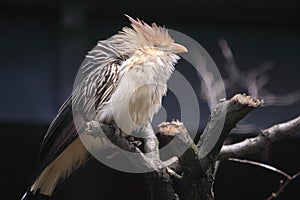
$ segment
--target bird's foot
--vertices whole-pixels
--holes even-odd
[[[113,132],[114,136],[121,136],[121,130],[117,125],[113,124],[111,125],[114,130],[114,134]]]
[[[138,140],[137,141],[134,137],[130,136],[127,138],[129,142],[137,147],[141,146],[142,144],[142,142]]]

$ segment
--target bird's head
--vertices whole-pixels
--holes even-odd
[[[170,36],[167,30],[163,27],[161,27],[154,23],[153,22],[151,26],[144,22],[138,19],[136,20],[131,17],[127,15],[125,15],[129,20],[133,29],[136,33],[140,47],[146,49],[163,51],[177,54],[178,53],[182,53],[187,52],[187,49],[182,45],[175,43],[173,39]]]
[[[125,15],[131,23],[132,28],[124,27],[119,33],[114,36],[110,38],[110,40],[118,50],[121,54],[130,56],[137,50],[155,52],[168,53],[175,54],[187,52],[187,49],[182,45],[175,43],[173,39],[170,36],[166,28],[161,27],[154,23],[153,22],[151,26],[144,22],[138,19],[136,20],[127,15]]]
[[[156,23],[152,23],[152,25],[151,26],[144,22],[138,19],[136,20],[131,17],[127,15],[125,15],[129,20],[133,29],[130,30],[134,30],[138,39],[138,42],[141,48],[146,49],[154,50],[163,51],[176,54],[181,53],[187,52],[187,48],[182,45],[175,43],[173,39],[170,36],[167,30],[163,27],[158,26]]]

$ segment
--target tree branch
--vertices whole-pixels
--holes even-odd
[[[179,199],[179,198],[174,189],[172,179],[169,172],[168,172],[167,168],[160,167],[153,171],[146,173],[145,176],[146,179],[149,187],[150,195],[150,199],[153,200],[174,200]],[[161,162],[159,154],[159,146],[158,141],[156,137],[150,124],[143,130],[146,131],[147,136],[144,140],[144,148],[146,153],[150,156],[151,160],[151,162]]]
[[[288,179],[291,179],[291,176],[285,172],[272,166],[259,162],[243,159],[231,158],[230,158],[227,160],[231,161],[247,164],[253,165],[256,166],[272,171],[285,177]]]
[[[214,181],[214,166],[223,143],[228,136],[230,132],[236,125],[243,118],[252,110],[262,105],[262,101],[256,99],[245,95],[237,94],[229,100],[221,100],[211,115],[208,124],[200,138],[197,146],[190,136],[187,130],[182,123],[178,121],[174,121],[170,123],[162,123],[160,126],[161,135],[173,137],[172,142],[175,140],[175,148],[173,149],[177,157],[183,172],[177,176],[175,171],[166,169],[159,157],[157,138],[155,136],[151,127],[144,129],[143,135],[149,136],[144,139],[144,149],[146,153],[142,153],[140,149],[130,143],[124,138],[114,134],[105,134],[109,139],[115,142],[115,144],[123,146],[123,149],[138,153],[140,161],[149,168],[155,170],[145,175],[148,183],[151,195],[151,199],[180,199],[190,199],[194,200],[213,199],[214,197],[212,190]],[[180,192],[175,191],[172,177],[178,177],[181,188]],[[184,153],[182,155],[178,155],[179,151]]]
[[[218,154],[224,141],[227,137],[232,129],[236,126],[236,123],[246,116],[250,111],[262,105],[262,101],[253,98],[245,95],[238,94],[229,100],[224,100],[220,101],[213,113],[211,115],[208,124],[197,145],[193,141],[183,124],[177,121],[169,123],[165,123],[161,124],[160,129],[161,135],[168,136],[178,139],[176,146],[177,150],[181,148],[187,148],[179,158],[179,162],[183,170],[182,178],[180,179],[181,185],[181,189],[180,198],[183,199],[201,200],[206,199],[213,199],[214,197],[212,190],[214,179],[214,167],[216,160]]]
[[[119,147],[127,151],[136,153],[134,158],[138,160],[131,160],[131,162],[138,166],[148,169],[151,172],[145,173],[145,177],[149,186],[150,195],[150,199],[155,200],[163,200],[178,199],[178,196],[175,192],[173,188],[172,180],[168,172],[164,166],[168,166],[175,161],[172,158],[164,162],[161,161],[159,156],[158,141],[156,137],[150,124],[141,130],[141,134],[145,136],[144,141],[144,153],[136,146],[130,142],[124,137],[119,134],[115,127],[100,123],[96,121],[92,121],[87,124],[87,130],[88,134],[94,137],[101,137],[105,136],[112,142]],[[105,143],[101,144],[104,148],[114,148],[114,146],[108,142],[103,142]],[[101,131],[104,135],[99,134]],[[99,140],[102,142],[104,140]]]
[[[218,156],[218,159],[223,160],[227,159],[231,157],[239,157],[247,155],[258,152],[262,150],[268,145],[284,138],[295,133],[300,130],[300,116],[299,116],[295,118],[294,119],[287,122],[275,125],[267,129],[261,131],[261,132],[258,136],[253,138],[247,139],[241,142],[229,145],[224,145],[221,150],[221,151]]]
[[[199,179],[194,181],[198,181],[198,190],[202,191],[198,199],[213,199],[214,197],[212,189],[213,187],[215,172],[214,174],[214,169],[218,154],[224,142],[227,138],[231,131],[241,119],[242,119],[251,111],[256,108],[261,106],[263,102],[257,99],[245,95],[237,94],[229,100],[225,101],[221,101],[211,115],[208,124],[203,132],[197,145],[200,150],[198,155],[200,168],[202,170],[201,177],[196,177]]]
[[[203,132],[197,145],[200,149],[200,156],[204,157],[208,152],[210,157],[216,157],[220,150],[223,145],[223,143],[228,136],[231,130],[235,127],[238,122],[246,116],[249,112],[258,107],[262,106],[263,101],[245,95],[237,94],[229,100],[225,101],[221,101],[217,106],[213,113],[211,115],[208,124]]]
[[[143,134],[149,136],[145,140],[145,148],[148,153],[144,153],[135,145],[122,136],[120,134],[116,127],[100,123],[97,121],[92,121],[87,124],[87,130],[88,134],[94,137],[104,138],[109,139],[112,143],[107,142],[109,141],[98,140],[103,143],[99,145],[103,146],[102,150],[114,148],[115,145],[129,152],[133,152],[137,156],[133,157],[137,160],[131,160],[135,165],[144,168],[148,169],[149,171],[162,169],[162,167],[171,163],[175,160],[170,160],[163,162],[159,159],[158,150],[158,142],[154,134],[153,138],[153,131],[151,125],[147,126],[143,131]],[[98,133],[103,133],[101,134]]]
[[[272,195],[268,197],[267,200],[271,200],[277,198],[283,191],[286,186],[299,176],[300,176],[300,171],[294,175],[292,176],[281,170],[269,165],[262,163],[249,160],[232,158],[229,158],[228,160],[241,163],[249,164],[267,169],[268,170],[270,170],[285,177],[286,179],[286,181],[281,180],[279,189],[275,192],[271,194]]]
[[[283,183],[281,179],[281,183],[279,189],[278,188],[277,192],[272,193],[270,197],[267,198],[267,200],[271,200],[276,198],[282,193],[286,186],[298,177],[300,176],[300,170],[299,172],[289,178]]]

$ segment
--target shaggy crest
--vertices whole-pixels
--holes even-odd
[[[138,35],[142,36],[143,38],[144,39],[149,42],[153,42],[158,44],[167,45],[174,43],[174,41],[170,36],[167,30],[163,27],[158,26],[156,23],[152,23],[152,26],[149,25],[143,21],[142,21],[138,19],[136,20],[131,17],[130,16],[125,14],[126,18],[127,16],[128,18],[131,23],[131,25]]]

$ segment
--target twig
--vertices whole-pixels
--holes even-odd
[[[232,158],[228,158],[229,161],[232,161],[242,163],[249,164],[257,166],[264,168],[268,170],[270,170],[279,174],[287,178],[287,179],[291,179],[291,176],[285,172],[272,166],[262,163],[254,161],[243,159]]]
[[[285,177],[286,179],[286,181],[284,182],[281,180],[280,186],[278,190],[270,195],[266,200],[271,200],[276,198],[282,193],[286,186],[292,182],[295,179],[299,176],[300,176],[300,170],[299,172],[292,176],[281,170],[269,165],[262,163],[254,161],[247,160],[245,159],[230,158],[227,160],[242,163],[249,164],[267,169],[268,170],[270,170]]]
[[[166,167],[166,170],[168,174],[177,179],[181,180],[182,178],[183,177],[175,172],[175,171],[168,167]]]
[[[253,138],[247,139],[241,142],[229,145],[224,145],[221,150],[219,154],[218,159],[223,160],[233,157],[239,157],[251,154],[257,152],[258,152],[263,149],[268,145],[286,137],[295,133],[300,130],[300,116],[299,116],[295,118],[294,119],[287,122],[275,125],[267,129],[261,131],[261,132],[258,136]]]
[[[298,177],[300,176],[300,171],[294,175],[290,178],[286,180],[283,184],[280,184],[280,186],[278,190],[277,191],[277,192],[270,194],[272,195],[265,200],[271,200],[277,198],[283,191],[288,184],[289,184]]]

